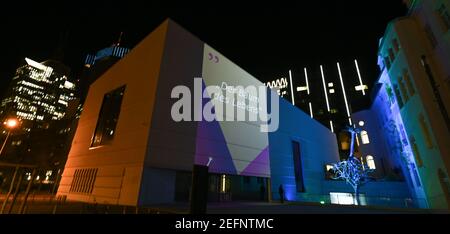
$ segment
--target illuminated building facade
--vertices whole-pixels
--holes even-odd
[[[381,133],[380,139],[384,139],[384,144],[377,143],[377,149],[364,146],[360,147],[362,153],[364,157],[371,155],[378,161],[383,158],[389,157],[393,164],[400,168],[409,186],[412,195],[417,201],[419,206],[438,209],[448,209],[450,202],[450,183],[448,178],[450,166],[450,124],[449,120],[450,100],[450,20],[449,13],[450,1],[417,1],[405,1],[410,7],[409,15],[395,20],[390,23],[380,43],[378,64],[382,72],[373,95],[373,104],[370,110],[370,114],[359,113],[355,114],[355,120],[367,122],[373,122],[380,131],[368,132],[368,136],[374,139]]]
[[[144,39],[122,59],[115,64],[94,82],[90,87],[64,170],[58,193],[69,200],[138,206],[188,200],[191,187],[193,165],[208,165],[210,174],[208,190],[210,201],[260,199],[261,186],[265,188],[265,200],[279,200],[278,187],[283,186],[287,201],[338,203],[343,194],[347,195],[352,189],[342,181],[327,180],[326,165],[339,161],[337,136],[309,115],[265,87],[265,85],[218,52],[170,20],[167,20]],[[172,113],[174,104],[180,101],[173,98],[174,88],[181,85],[190,90],[213,86],[225,87],[223,86],[262,86],[279,107],[279,126],[275,132],[261,132],[257,123],[246,121],[174,121]],[[366,186],[360,191],[365,195],[367,204],[377,204],[379,196],[389,196],[398,198],[397,203],[404,206],[404,198],[409,197],[406,184],[401,182],[396,183],[378,182]],[[212,103],[215,108],[219,106],[220,99],[205,96],[196,104],[204,108]],[[214,110],[216,116],[223,116],[222,108]],[[194,93],[189,99],[197,100]]]
[[[69,80],[70,69],[61,63],[53,60],[49,60],[41,63],[25,58],[25,65],[17,69],[16,73],[5,96],[1,102],[0,109],[0,114],[3,119],[9,117],[16,117],[22,120],[22,126],[27,132],[39,128],[43,129],[48,128],[50,122],[63,119],[70,102],[75,99],[75,84]]]
[[[0,160],[12,163],[21,163],[39,165],[37,182],[42,183],[44,189],[52,184],[58,176],[58,170],[64,165],[74,128],[73,120],[78,103],[75,84],[69,79],[70,69],[59,61],[51,60],[39,63],[26,57],[24,65],[18,68],[1,102],[0,111],[0,119],[15,118],[20,119],[20,125],[13,131],[9,140],[5,142],[5,148]],[[31,177],[30,171],[24,170],[24,178]],[[2,172],[6,174],[14,172],[3,168]],[[6,133],[2,130],[2,135]]]
[[[321,65],[315,69],[308,68],[289,70],[285,77],[265,83],[267,86],[277,91],[278,95],[285,98],[295,105],[326,126],[334,133],[336,133],[338,139],[341,158],[346,158],[349,150],[349,134],[343,130],[348,126],[354,124],[351,117],[353,111],[367,108],[370,104],[370,99],[368,91],[368,86],[364,84],[363,79],[358,61],[356,59],[349,63],[338,62],[330,66],[329,64]]]

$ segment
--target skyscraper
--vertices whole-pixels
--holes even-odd
[[[70,69],[58,61],[50,60],[40,63],[25,57],[26,64],[18,68],[6,93],[0,104],[0,117],[3,119],[9,117],[16,117],[22,120],[22,128],[29,133],[33,129],[44,129],[49,127],[50,122],[56,120],[60,120],[64,117],[70,101],[75,100],[75,84],[69,80]]]
[[[16,118],[21,120],[20,126],[16,128],[7,142],[5,140],[5,148],[1,156],[1,160],[16,163],[22,163],[39,165],[40,169],[38,172],[39,178],[54,179],[57,175],[55,169],[64,164],[67,153],[67,147],[70,146],[72,130],[74,129],[72,120],[79,102],[76,95],[76,85],[69,79],[70,69],[59,61],[53,60],[48,60],[40,63],[28,58],[24,59],[25,64],[17,69],[4,97],[1,102],[0,111],[0,118],[1,122],[8,118]],[[48,173],[52,174],[54,178],[49,178]],[[1,130],[2,138],[6,132]]]

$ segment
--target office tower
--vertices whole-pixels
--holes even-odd
[[[69,80],[70,69],[58,61],[50,60],[40,63],[25,57],[26,64],[18,68],[4,97],[1,102],[0,108],[1,108],[0,114],[3,119],[10,117],[16,117],[22,120],[21,126],[25,131],[29,132],[35,129],[44,129],[48,128],[52,121],[60,120],[64,117],[70,102],[75,99],[75,86],[73,82]]]

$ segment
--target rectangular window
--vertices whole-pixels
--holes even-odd
[[[114,137],[117,124],[120,112],[121,106],[122,101],[125,89],[125,85],[104,95],[103,102],[100,111],[93,139],[92,140],[91,147],[94,147],[104,145],[111,143]]]
[[[395,56],[394,52],[392,48],[389,48],[389,56],[391,63],[394,63],[395,57]]]
[[[417,144],[414,142],[411,143],[413,151],[417,166],[420,167],[424,166],[423,165],[423,162],[421,158],[419,150]]]
[[[368,132],[363,130],[363,132],[362,130],[360,134],[361,136],[362,142],[365,146],[365,144],[370,144],[370,142]]]
[[[350,193],[334,192],[330,192],[330,200],[331,204],[348,205],[358,205],[354,196],[354,194]],[[365,206],[367,204],[365,196],[365,194],[359,194],[359,198],[358,199],[360,203],[359,205]]]
[[[425,32],[431,45],[433,49],[437,46],[437,41],[435,36],[432,30],[430,25],[426,25],[426,27],[424,29]]]
[[[305,190],[303,178],[303,171],[302,167],[301,156],[300,143],[295,141],[292,141],[293,152],[293,156],[294,166],[295,177],[297,192],[305,192]]]
[[[431,135],[430,130],[426,122],[425,117],[421,114],[419,117],[419,123],[424,137],[427,148],[432,148],[433,146],[432,136]]]
[[[400,92],[398,85],[394,84],[393,87],[394,87],[394,91],[397,101],[399,108],[401,109],[404,105]]]
[[[393,46],[396,53],[398,53],[400,51],[400,47],[399,43],[397,39],[393,39]]]
[[[404,70],[404,72],[403,76],[407,86],[410,96],[413,96],[415,93],[415,89],[412,81],[408,71],[406,70]]]
[[[411,168],[414,178],[415,182],[417,186],[417,187],[421,187],[421,184],[419,175],[417,169],[414,164],[411,164]]]
[[[399,77],[398,83],[399,85],[402,96],[405,103],[406,104],[408,102],[409,98],[405,85],[404,85],[402,77]]]
[[[384,60],[385,65],[387,68],[387,70],[389,70],[391,66],[391,64],[389,60],[389,57],[385,57]]]

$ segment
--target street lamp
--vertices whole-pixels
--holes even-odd
[[[12,118],[5,121],[4,124],[8,130],[7,136],[6,137],[0,150],[0,157],[6,145],[8,139],[11,133],[11,131],[19,125],[19,121],[16,119],[15,119]]]

